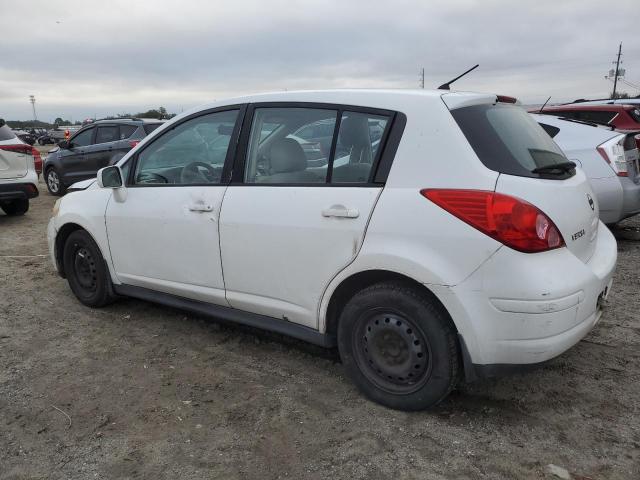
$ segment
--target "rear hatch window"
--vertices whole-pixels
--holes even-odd
[[[0,141],[5,141],[13,139],[17,137],[15,135],[9,127],[5,124],[5,125],[0,126]]]
[[[482,163],[488,168],[496,172],[523,177],[561,179],[569,178],[575,174],[574,168],[561,150],[550,137],[525,110],[517,106],[501,104],[480,104],[452,110],[452,115]]]

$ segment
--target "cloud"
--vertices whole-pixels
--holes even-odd
[[[516,2],[506,0],[433,2],[415,1],[243,1],[227,2],[184,0],[177,2],[139,1],[11,2],[0,0],[3,61],[0,65],[0,117],[23,119],[31,117],[28,95],[35,94],[40,118],[49,120],[57,116],[80,118],[143,110],[164,104],[172,112],[211,100],[259,91],[307,88],[367,87],[416,88],[419,68],[424,66],[426,87],[434,87],[479,62],[480,68],[457,83],[455,88],[507,93],[531,102],[543,102],[549,94],[558,100],[607,95],[612,86],[604,78],[619,42],[624,41],[624,58],[629,80],[640,82],[640,47],[637,41],[637,2],[618,0],[613,14],[603,2],[587,0]],[[602,22],[614,14],[615,21]]]

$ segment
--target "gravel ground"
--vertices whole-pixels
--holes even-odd
[[[575,479],[640,479],[640,352],[639,287],[640,221],[630,220],[619,231],[619,262],[609,306],[593,333],[568,352],[534,372],[461,387],[437,408],[420,414],[391,411],[362,398],[344,375],[335,351],[326,351],[289,339],[244,328],[221,326],[210,320],[136,300],[125,300],[100,310],[87,309],[74,298],[65,280],[56,277],[47,254],[45,229],[54,199],[41,183],[41,194],[23,218],[0,218],[0,479],[166,478],[170,479],[231,478],[340,478],[491,479],[556,478],[548,469],[550,463],[567,469]]]

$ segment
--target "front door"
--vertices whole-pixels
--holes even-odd
[[[341,108],[281,107],[258,106],[249,115],[252,124],[246,126],[243,138],[248,137],[246,153],[238,157],[246,166],[234,172],[234,180],[225,194],[220,221],[222,260],[228,302],[233,307],[317,328],[318,310],[323,292],[333,277],[355,258],[363,241],[367,224],[383,185],[372,183],[381,143],[372,139],[369,123],[374,120],[388,127],[390,115],[350,111]],[[330,148],[324,150],[324,158],[318,158],[318,152],[309,150],[307,141],[295,134],[307,125],[330,125],[331,137]]]
[[[86,151],[92,144],[94,139],[95,127],[90,127],[79,132],[68,140],[68,149],[61,149],[60,153],[61,157],[60,162],[62,166],[62,172],[60,172],[63,182],[67,186],[79,181],[95,176],[95,171],[86,158]]]
[[[227,183],[223,177],[225,162],[233,156],[237,129],[238,109],[206,113],[186,120],[163,133],[129,161],[132,165],[122,167],[129,173],[125,195],[114,195],[109,202],[106,213],[106,223],[111,255],[117,277],[124,284],[148,288],[184,297],[226,305],[220,255],[218,224],[221,206]]]

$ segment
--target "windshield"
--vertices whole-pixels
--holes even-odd
[[[534,170],[568,162],[567,158],[545,130],[523,109],[514,105],[492,104],[483,104],[452,110],[453,116],[480,160],[490,169],[501,173],[538,178],[542,176]],[[557,178],[566,178],[573,175],[573,171],[558,171]]]

